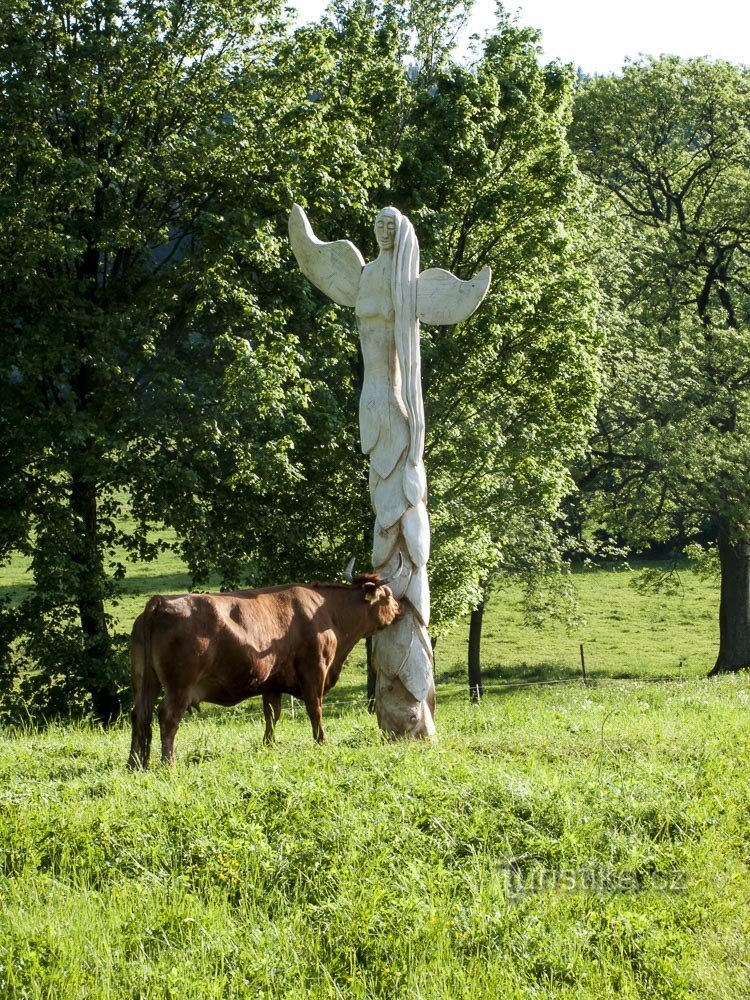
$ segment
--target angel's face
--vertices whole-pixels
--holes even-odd
[[[376,238],[380,250],[393,250],[397,228],[397,219],[395,213],[390,209],[384,209],[377,215],[374,226]]]

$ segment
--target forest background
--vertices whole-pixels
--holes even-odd
[[[363,564],[369,553],[366,461],[357,448],[356,400],[362,372],[353,317],[320,297],[297,271],[286,240],[286,217],[293,199],[305,206],[320,235],[371,248],[374,211],[393,202],[415,222],[425,266],[445,266],[464,279],[490,263],[492,291],[475,318],[457,328],[422,330],[436,639],[470,610],[476,653],[486,595],[509,579],[521,580],[530,622],[575,615],[568,562],[633,551],[689,552],[707,572],[721,573],[718,672],[750,665],[750,510],[747,437],[750,208],[750,71],[729,63],[668,57],[630,65],[617,77],[582,79],[560,64],[539,65],[536,33],[502,16],[468,63],[452,59],[452,40],[463,10],[459,4],[335,2],[321,21],[294,30],[276,2],[2,0],[0,219],[0,449],[0,558],[28,561],[34,584],[1,607],[0,644],[4,717],[84,712],[112,719],[127,702],[126,634],[117,619],[128,559],[150,560],[170,546],[186,564],[194,587],[251,585],[335,576],[354,550]],[[646,580],[655,588],[673,578],[659,569]]]

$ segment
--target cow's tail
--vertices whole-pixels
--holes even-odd
[[[153,664],[153,644],[152,640],[153,620],[161,608],[163,598],[155,595],[148,603],[144,611],[141,622],[141,642],[136,641],[135,633],[131,640],[131,679],[134,703],[132,714],[132,740],[128,766],[132,769],[145,769],[148,765],[151,747],[153,711],[156,699],[161,689],[161,684]]]

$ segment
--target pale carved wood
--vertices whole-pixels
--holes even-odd
[[[427,628],[431,616],[427,568],[430,546],[426,475],[423,463],[424,415],[421,386],[419,324],[453,325],[470,317],[486,295],[492,275],[487,267],[466,282],[438,267],[419,273],[419,245],[410,221],[394,208],[383,209],[375,219],[375,233],[380,252],[375,260],[366,264],[357,248],[347,240],[324,242],[316,237],[302,208],[295,204],[289,218],[290,243],[301,270],[314,285],[339,304],[355,308],[364,364],[364,382],[359,406],[360,444],[370,463],[369,487],[375,518],[372,566],[385,577],[397,574],[391,586],[407,610],[401,619],[372,638],[372,658],[377,671],[375,699],[379,725],[388,735],[433,737],[435,702],[432,650]]]

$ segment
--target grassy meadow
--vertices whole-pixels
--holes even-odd
[[[124,768],[129,738],[126,725],[107,731],[82,724],[0,734],[0,994],[11,997],[80,998],[307,997],[460,998],[571,997],[750,998],[750,740],[750,678],[746,675],[706,680],[717,638],[717,589],[684,569],[680,593],[643,596],[632,589],[633,572],[584,570],[576,578],[586,623],[572,635],[557,627],[536,631],[524,626],[519,595],[510,589],[494,596],[485,617],[485,696],[480,706],[469,705],[465,686],[466,624],[441,640],[437,647],[438,744],[382,744],[374,718],[365,711],[363,655],[355,654],[325,705],[330,745],[314,746],[304,711],[285,705],[275,748],[263,749],[260,703],[254,700],[232,710],[210,709],[185,721],[177,734],[177,767],[130,775]],[[147,593],[182,590],[186,580],[177,561],[131,568],[128,596],[115,611],[131,621]],[[14,565],[2,577],[5,588],[24,586],[23,566]],[[579,681],[579,642],[584,642],[591,684]]]

